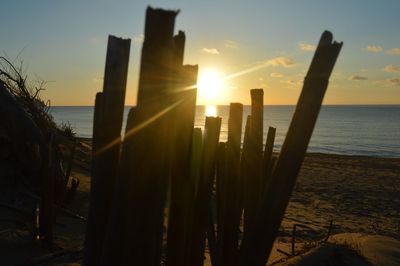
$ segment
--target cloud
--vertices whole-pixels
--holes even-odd
[[[384,49],[380,46],[376,45],[368,45],[366,48],[367,51],[372,52],[380,52]]]
[[[296,65],[294,61],[292,59],[285,57],[277,57],[272,59],[271,59],[267,61],[266,60],[266,64],[274,67],[278,66],[282,66],[286,68],[288,67],[292,67]]]
[[[239,47],[238,43],[234,41],[230,40],[226,40],[225,43],[225,47],[233,49],[238,49]]]
[[[388,54],[399,55],[400,55],[400,47],[396,47],[398,48],[393,48],[387,51]]]
[[[315,45],[304,43],[300,43],[299,46],[300,49],[304,51],[315,51],[316,47]]]
[[[140,34],[135,36],[134,37],[133,39],[135,43],[143,43],[144,39],[144,34]]]
[[[274,72],[270,74],[271,77],[276,78],[282,78],[283,76],[283,74],[275,72]]]
[[[202,49],[201,50],[201,51],[207,53],[215,55],[218,55],[219,53],[219,51],[215,48],[204,48]]]
[[[400,72],[400,67],[393,65],[387,65],[383,70],[390,73],[399,72]]]
[[[362,80],[367,80],[368,78],[364,76],[354,75],[353,75],[349,77],[349,80],[361,81]]]
[[[388,80],[390,84],[397,86],[400,86],[400,78],[392,78],[394,79],[390,79]]]

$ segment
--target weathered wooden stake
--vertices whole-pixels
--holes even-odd
[[[224,181],[217,185],[223,186],[222,190],[224,195],[217,199],[221,200],[219,215],[222,216],[218,224],[218,265],[233,265],[237,259],[238,247],[238,233],[241,215],[240,200],[241,193],[240,178],[240,163],[241,141],[242,122],[243,110],[243,105],[239,103],[231,103],[230,108],[228,124],[228,138],[226,154],[226,171]]]
[[[206,234],[208,226],[209,210],[209,204],[215,171],[216,156],[221,124],[221,117],[206,117],[203,146],[203,151],[201,161],[199,180],[193,212],[190,249],[190,263],[186,265],[201,266],[203,265],[204,257]]]
[[[188,214],[184,207],[190,200],[185,192],[190,190],[190,170],[191,150],[195,112],[196,96],[197,90],[193,86],[197,80],[197,74],[198,70],[197,66],[182,66],[180,70],[178,83],[175,102],[181,102],[175,110],[171,123],[175,124],[174,128],[171,153],[173,158],[172,163],[170,189],[170,196],[168,220],[167,253],[166,264],[173,266],[184,266],[185,232],[185,225]]]
[[[273,154],[273,150],[276,132],[276,128],[272,127],[269,127],[266,141],[265,146],[263,158],[263,183],[262,188],[263,186],[263,193],[264,191],[267,183],[269,182],[272,171],[273,165],[274,167]]]
[[[85,265],[99,265],[108,218],[116,178],[120,149],[120,138],[124,106],[128,67],[130,48],[130,39],[123,39],[112,36],[109,36],[108,42],[103,90],[103,94],[96,94],[96,100],[93,135],[93,153],[91,183],[90,206],[88,217],[88,222],[85,243],[85,250],[84,261]]]
[[[262,266],[266,264],[285,211],[297,178],[310,139],[318,116],[324,95],[328,85],[328,81],[343,43],[332,42],[333,37],[330,32],[325,31],[322,35],[313,59],[306,77],[305,76],[304,85],[286,137],[272,176],[270,185],[265,193],[254,225],[249,233],[245,235],[241,247],[240,266]]]
[[[136,123],[133,128],[139,128],[135,133],[133,142],[131,164],[132,169],[127,200],[127,210],[123,245],[122,250],[122,264],[131,264],[134,260],[137,265],[149,266],[159,265],[161,256],[161,243],[163,231],[164,211],[170,167],[169,153],[171,138],[171,129],[168,122],[174,109],[177,105],[171,96],[175,68],[173,35],[175,20],[177,12],[148,7],[146,12],[145,35],[142,51],[137,102],[137,107],[135,111]]]
[[[252,89],[251,92],[252,105],[251,110],[251,118],[248,148],[249,149],[247,163],[248,161],[248,173],[246,177],[244,187],[245,191],[244,196],[244,232],[249,231],[254,222],[261,197],[263,191],[262,187],[263,181],[262,175],[263,169],[262,165],[263,147],[263,89]]]
[[[198,184],[200,176],[199,176],[201,164],[203,145],[203,141],[202,132],[200,128],[194,128],[191,148],[190,165],[190,176],[188,189],[184,192],[186,200],[185,209],[186,218],[185,219],[184,233],[185,241],[184,251],[182,254],[184,257],[184,265],[190,265],[192,264],[190,251],[192,242],[192,233],[194,225],[193,216],[194,218],[194,209],[197,192]]]

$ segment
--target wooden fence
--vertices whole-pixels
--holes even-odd
[[[284,143],[278,157],[272,155],[276,129],[270,126],[265,144],[263,144],[263,129],[264,97],[262,89],[251,89],[251,113],[246,122],[246,131],[242,132],[243,104],[231,103],[229,114],[227,143],[219,142],[221,117],[206,117],[204,130],[194,128],[196,94],[197,66],[183,65],[185,34],[181,31],[174,37],[174,25],[177,12],[148,8],[146,12],[145,35],[142,51],[137,106],[130,110],[124,136],[120,135],[121,129],[129,55],[130,41],[109,36],[103,92],[97,93],[94,119],[92,181],[90,208],[85,246],[84,265],[140,265],[199,266],[204,264],[205,253],[208,248],[212,265],[225,266],[262,266],[267,262],[314,128],[330,75],[342,45],[332,41],[332,34],[326,31],[322,35],[304,81],[304,85]]]

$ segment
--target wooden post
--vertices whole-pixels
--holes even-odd
[[[171,79],[175,70],[173,35],[176,11],[168,11],[149,7],[146,12],[145,37],[142,50],[139,86],[135,115],[137,123],[133,128],[139,128],[134,135],[133,155],[130,159],[132,170],[130,174],[130,183],[128,188],[126,221],[122,251],[122,264],[130,264],[134,262],[139,265],[158,265],[162,253],[160,248],[163,230],[164,208],[170,168],[168,156],[171,138],[171,129],[169,125],[170,114],[178,104],[171,104],[171,94],[172,90]]]
[[[206,234],[208,226],[209,204],[215,171],[216,156],[221,124],[221,117],[206,117],[203,147],[203,151],[201,160],[200,173],[196,196],[193,213],[192,223],[193,223],[191,234],[190,253],[190,265],[197,266],[203,266],[204,257]]]
[[[246,119],[245,131],[244,133],[243,144],[240,163],[240,198],[239,196],[240,202],[240,220],[241,218],[242,214],[245,204],[245,197],[246,189],[245,187],[246,179],[249,174],[249,165],[250,167],[249,160],[250,133],[251,115],[248,115]]]
[[[265,188],[268,183],[270,179],[270,175],[271,175],[274,164],[272,157],[273,157],[273,150],[276,132],[276,128],[272,127],[269,127],[266,141],[265,146],[263,160],[263,183],[262,188],[263,186],[263,193],[265,189]]]
[[[194,223],[193,219],[194,213],[194,209],[198,186],[201,163],[203,144],[202,132],[200,128],[194,128],[191,148],[190,165],[190,173],[189,184],[188,189],[184,191],[185,197],[186,199],[184,207],[185,215],[185,221],[184,232],[185,242],[183,255],[184,257],[184,265],[191,265],[192,261],[191,260],[190,251],[192,240],[192,234]]]
[[[226,171],[224,181],[217,185],[223,186],[223,197],[220,197],[222,202],[219,212],[222,217],[219,221],[218,226],[218,261],[219,265],[233,265],[237,259],[238,247],[238,233],[241,213],[240,189],[241,191],[240,180],[240,163],[241,141],[242,122],[243,110],[243,105],[239,103],[231,103],[230,108],[228,124],[228,138],[226,154]]]
[[[111,210],[110,211],[109,220],[103,246],[103,251],[101,255],[101,265],[122,265],[122,253],[125,242],[125,233],[128,227],[126,220],[128,209],[128,201],[130,190],[129,188],[132,186],[132,177],[134,176],[132,160],[136,152],[141,152],[134,149],[138,146],[137,142],[136,133],[138,122],[135,114],[136,108],[132,108],[129,110],[121,153],[117,174],[118,178],[116,184]]]
[[[216,192],[216,209],[218,229],[218,241],[220,241],[221,232],[224,225],[224,221],[226,213],[225,211],[226,201],[226,196],[227,170],[227,162],[226,153],[227,143],[221,141],[218,146],[217,152],[216,165],[216,180],[215,184]]]
[[[92,165],[91,184],[90,205],[85,243],[84,265],[99,265],[99,259],[102,251],[105,232],[107,227],[108,217],[112,199],[116,177],[120,150],[120,138],[124,106],[128,67],[130,48],[130,39],[123,39],[112,36],[109,36],[108,42],[103,90],[103,94],[96,94],[96,100],[93,136],[93,156]]]
[[[186,191],[190,190],[191,183],[190,178],[190,171],[191,149],[194,123],[196,99],[197,90],[193,86],[197,80],[197,74],[198,70],[197,66],[183,66],[180,74],[181,78],[178,82],[176,97],[176,102],[181,102],[175,110],[171,123],[175,124],[174,128],[171,153],[173,158],[171,171],[170,196],[168,219],[167,254],[166,261],[166,265],[175,266],[184,266],[185,232],[185,226],[188,215],[185,205],[191,200]]]
[[[249,234],[245,235],[241,248],[241,254],[239,264],[241,266],[263,266],[267,261],[293,189],[310,139],[318,116],[324,95],[328,85],[328,81],[343,43],[332,42],[333,37],[330,32],[325,31],[322,35],[303,85],[302,91],[278,160],[274,169],[270,184],[264,195],[254,226]]]
[[[244,196],[244,232],[249,231],[255,219],[262,193],[262,185],[263,181],[262,174],[263,139],[263,89],[251,89],[251,95],[252,103],[251,114],[250,133],[248,147],[249,151],[247,160],[248,164],[248,173],[246,177],[244,187],[245,191]]]

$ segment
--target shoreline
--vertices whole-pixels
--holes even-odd
[[[320,152],[306,152],[306,157],[311,156],[334,156],[345,157],[364,158],[370,158],[387,159],[392,160],[390,159],[396,160],[400,160],[400,156],[398,157],[377,156],[370,155],[344,154],[337,153],[321,152]],[[77,135],[76,139],[81,141],[88,142],[89,142],[91,145],[92,139],[91,137],[78,137]],[[275,156],[276,155],[279,154],[279,151],[274,150],[276,151],[273,152]]]

